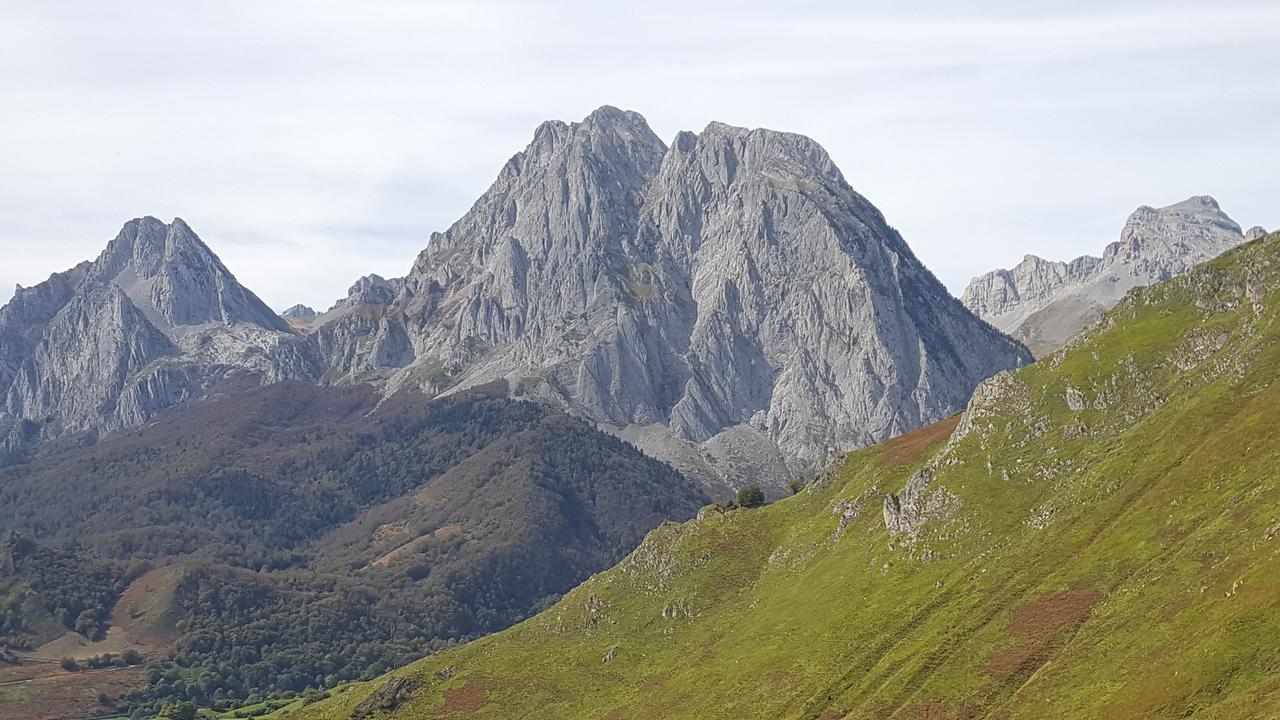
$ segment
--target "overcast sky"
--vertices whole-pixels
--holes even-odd
[[[128,218],[144,215],[185,218],[245,284],[278,309],[300,301],[324,309],[360,274],[403,275],[429,235],[458,219],[544,119],[577,120],[604,103],[639,111],[663,138],[716,121],[805,133],[825,145],[852,185],[880,208],[929,267],[957,294],[972,275],[1015,263],[1027,252],[1063,259],[1102,250],[1132,209],[1211,193],[1241,225],[1280,226],[1280,3],[1274,2],[697,2],[477,2],[260,2],[42,2],[0,2],[0,302],[9,300],[14,282],[30,285],[97,253]]]

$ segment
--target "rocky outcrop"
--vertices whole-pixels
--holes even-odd
[[[948,294],[871,204],[850,188],[823,148],[805,136],[712,123],[701,133],[681,132],[668,148],[637,114],[605,106],[580,123],[544,122],[527,148],[509,161],[489,190],[445,233],[434,235],[406,278],[370,286],[376,297],[321,325],[313,336],[328,360],[328,380],[383,379],[389,389],[408,386],[439,393],[505,379],[513,394],[559,405],[614,431],[721,492],[754,481],[779,489],[787,477],[824,466],[831,453],[863,446],[943,417],[961,408],[980,379],[1028,361],[1026,350],[978,320]]]
[[[943,487],[930,488],[934,475],[934,468],[926,466],[914,474],[901,492],[886,495],[883,507],[884,523],[891,536],[906,535],[906,542],[915,542],[926,524],[945,519],[953,515],[962,503],[959,497]]]
[[[94,434],[144,423],[158,411],[191,397],[201,396],[221,382],[239,377],[261,382],[314,377],[319,371],[314,351],[252,293],[243,287],[185,223],[177,218],[170,225],[149,217],[130,221],[95,261],[84,263],[33,288],[22,288],[0,312],[0,423],[23,427],[19,421],[39,421],[44,436],[72,433]]]
[[[962,302],[979,316],[1028,345],[1038,356],[1054,351],[1113,306],[1132,288],[1167,280],[1243,242],[1266,233],[1257,227],[1245,234],[1223,211],[1212,197],[1200,196],[1160,209],[1143,206],[1131,214],[1121,233],[1120,240],[1107,246],[1102,257],[1083,256],[1069,263],[1048,261],[1030,254],[1011,270],[997,270],[972,280],[962,296]]]
[[[407,677],[392,677],[382,684],[351,710],[350,717],[354,720],[362,720],[373,717],[384,716],[393,712],[412,697],[414,693],[422,684],[419,679]]]

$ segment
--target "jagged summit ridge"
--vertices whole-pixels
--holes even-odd
[[[239,284],[219,259],[180,217],[168,225],[151,216],[130,220],[91,266],[86,283],[118,286],[142,309],[168,326],[196,326],[214,323],[230,325],[244,323],[281,331],[288,327],[255,295]]]
[[[45,437],[71,433],[95,433],[139,425],[160,410],[201,394],[224,378],[238,373],[265,382],[318,375],[317,359],[297,335],[255,295],[244,287],[181,218],[167,224],[151,216],[128,221],[99,257],[19,292],[0,312],[0,432],[7,433],[24,422],[38,422]]]
[[[99,258],[21,294],[0,313],[0,369],[8,421],[53,417],[58,428],[96,432],[143,423],[161,408],[208,393],[224,378],[246,376],[259,383],[294,377],[328,383],[376,382],[388,393],[407,386],[438,395],[504,380],[511,394],[564,408],[611,430],[702,481],[714,493],[757,480],[778,489],[787,478],[823,466],[831,453],[866,445],[957,411],[984,377],[1029,361],[1025,349],[978,320],[946,292],[874,206],[850,187],[822,145],[801,135],[711,123],[701,133],[679,133],[669,148],[638,114],[605,106],[578,123],[544,122],[464,216],[429,241],[405,278],[363,277],[325,313],[298,307],[277,316],[235,278],[184,222],[141,218],[127,224]],[[89,388],[73,400],[64,389]]]
[[[544,122],[526,148],[505,164],[491,188],[448,231],[433,236],[390,303],[374,303],[321,326],[315,334],[329,360],[328,380],[384,378],[389,388],[412,386],[440,394],[502,378],[515,394],[559,405],[608,427],[707,482],[781,482],[799,470],[820,467],[831,452],[865,445],[957,410],[980,379],[1028,360],[1023,349],[976,320],[947,294],[875,208],[850,188],[822,146],[800,135],[712,123],[701,133],[680,132],[668,148],[637,114],[606,106],[579,123]]]
[[[1039,355],[1056,349],[1115,304],[1132,288],[1167,280],[1247,240],[1244,233],[1211,196],[1198,196],[1161,208],[1142,206],[1129,215],[1118,240],[1107,245],[1101,257],[1083,256],[1068,263],[1049,261],[1030,254],[1011,270],[999,269],[973,279],[962,295],[962,302],[980,317],[1027,344]]]

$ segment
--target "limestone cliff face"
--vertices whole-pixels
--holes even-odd
[[[778,486],[792,474],[820,467],[832,452],[863,446],[956,412],[980,380],[1030,359],[1024,348],[979,321],[948,294],[871,204],[849,187],[822,147],[804,136],[711,124],[701,134],[680,133],[669,149],[638,115],[606,106],[579,123],[544,123],[526,149],[508,162],[489,191],[447,232],[433,236],[407,277],[391,282],[396,296],[360,303],[314,332],[329,364],[329,380],[384,377],[390,388],[413,385],[438,394],[503,378],[514,393],[557,404],[612,429],[716,488],[757,481]]]
[[[680,133],[668,148],[637,114],[605,106],[579,123],[545,122],[465,216],[430,242],[404,278],[363,277],[324,314],[299,306],[278,317],[241,285],[184,222],[130,221],[99,258],[19,293],[0,312],[0,432],[8,453],[34,434],[102,433],[147,422],[159,410],[215,391],[223,383],[302,379],[325,383],[376,382],[388,393],[407,386],[441,395],[501,379],[515,396],[539,400],[592,420],[685,471],[717,494],[753,481],[779,490],[787,478],[824,466],[832,453],[864,446],[957,412],[981,379],[1029,361],[1026,349],[982,322],[949,295],[872,205],[851,189],[822,147],[801,135],[712,124],[700,133]]]
[[[0,424],[35,421],[45,426],[44,434],[97,433],[143,424],[160,410],[202,393],[233,375],[264,382],[314,376],[320,371],[315,351],[252,293],[244,288],[182,220],[167,225],[150,217],[130,221],[95,261],[82,264],[35,287],[20,289],[0,314]]]
[[[1083,256],[1068,263],[1047,261],[1031,254],[1011,270],[996,270],[974,279],[963,293],[962,302],[976,314],[1025,343],[1039,355],[1055,350],[1120,300],[1132,288],[1167,280],[1245,241],[1265,234],[1261,228],[1250,229],[1248,238],[1212,197],[1198,196],[1164,208],[1140,207],[1129,216],[1118,241],[1109,244],[1101,257]]]

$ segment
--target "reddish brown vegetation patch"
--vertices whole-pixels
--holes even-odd
[[[170,621],[168,610],[175,588],[185,575],[184,569],[177,566],[168,566],[149,571],[131,582],[121,595],[113,610],[109,623],[124,630],[131,645],[144,655],[153,656],[160,654],[177,640],[178,634]]]
[[[0,720],[60,720],[66,718],[101,716],[110,711],[99,702],[98,695],[103,694],[113,701],[126,691],[138,688],[145,684],[145,673],[142,668],[117,668],[69,673],[54,665],[43,666],[46,674],[2,688],[4,700],[0,702]]]
[[[892,438],[881,444],[881,461],[886,465],[900,465],[913,462],[932,446],[949,438],[959,423],[962,414],[957,413],[939,422]]]
[[[819,717],[818,720],[839,720],[845,717],[846,712],[829,709],[823,712]]]
[[[1068,590],[1042,596],[1017,610],[1008,628],[1015,641],[1013,645],[992,655],[987,663],[986,672],[1001,681],[1027,677],[1048,660],[1054,650],[1077,628],[1087,620],[1094,605],[1102,598],[1096,591],[1073,588]]]
[[[462,687],[445,689],[443,696],[443,704],[436,710],[435,715],[446,715],[454,713],[472,713],[477,711],[487,704],[487,688],[483,683],[471,680],[465,683]]]

